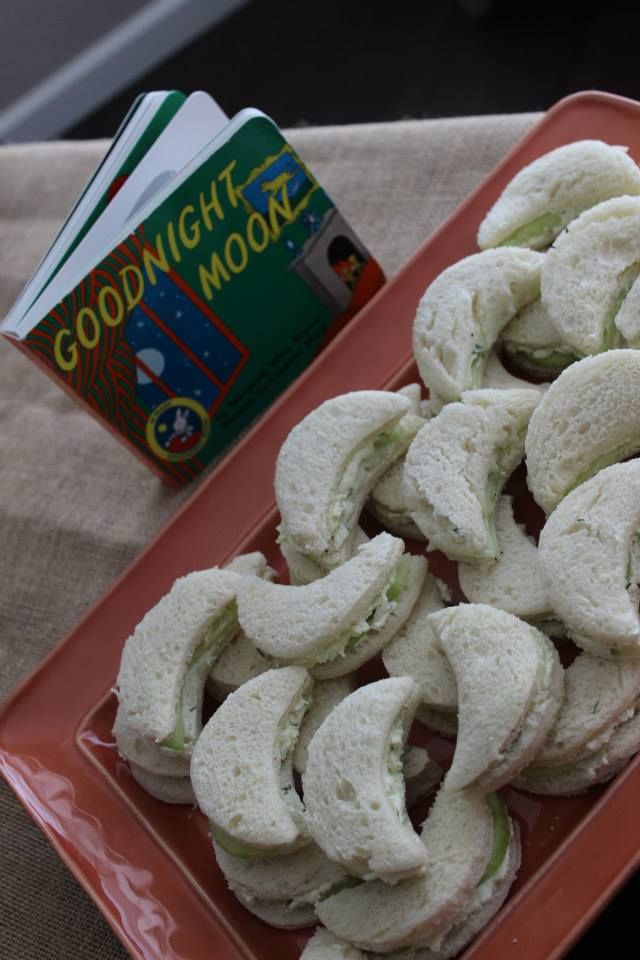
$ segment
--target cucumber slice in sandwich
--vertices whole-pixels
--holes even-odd
[[[235,857],[270,856],[296,849],[309,841],[304,821],[304,809],[292,783],[292,755],[299,726],[310,701],[312,679],[303,667],[291,666],[269,671],[247,682],[229,695],[206,725],[195,746],[191,764],[191,778],[198,805],[210,822],[215,841]]]
[[[540,400],[540,393],[534,390],[504,390],[482,389],[465,394],[461,403],[450,403],[435,418],[424,425],[408,451],[405,464],[405,498],[413,519],[427,538],[431,549],[440,549],[451,559],[473,562],[495,560],[499,553],[494,524],[495,503],[503,485],[523,457],[524,439],[530,417]]]
[[[577,643],[588,649],[595,644],[594,653],[615,658],[619,652],[625,659],[631,654],[640,655],[640,621],[633,559],[637,546],[637,532],[640,528],[640,461],[633,460],[605,468],[567,495],[549,517],[540,535],[539,552],[546,589],[553,608]]]
[[[413,327],[413,349],[421,377],[431,392],[446,402],[459,400],[465,391],[482,387],[486,360],[500,333],[520,310],[539,296],[541,270],[544,257],[540,253],[516,248],[486,251],[466,257],[446,269],[430,284],[419,303]]]
[[[555,375],[580,357],[564,340],[553,324],[543,301],[539,299],[526,306],[503,331],[500,339],[507,355],[516,365],[527,373],[548,378]]]
[[[244,580],[237,574],[216,568],[190,574],[177,580],[169,593],[148,612],[125,643],[117,681],[117,693],[120,704],[126,713],[127,724],[137,735],[178,754],[189,754],[201,728],[201,709],[206,676],[214,660],[238,629],[235,598],[237,586]]]
[[[358,689],[334,708],[311,740],[303,782],[308,827],[315,841],[331,859],[341,863],[350,873],[365,879],[380,877],[390,882],[423,873],[427,854],[407,815],[405,805],[402,753],[407,734],[420,696],[418,688],[409,677],[381,680]]]
[[[525,442],[529,487],[535,500],[549,514],[569,492],[601,470],[640,451],[640,351],[624,349],[586,358],[568,367],[549,388],[532,417]]]
[[[403,454],[423,420],[410,412],[411,402],[406,396],[384,391],[356,391],[326,401],[310,413],[290,432],[279,453],[276,467],[275,490],[288,552],[295,551],[325,571],[338,567],[352,555],[359,516],[366,500],[378,480],[391,464]]]
[[[573,221],[547,254],[542,271],[541,295],[553,325],[557,330],[563,343],[571,347],[580,356],[593,355],[620,345],[621,335],[618,326],[618,315],[640,271],[640,196],[618,196],[590,208]],[[626,311],[627,319],[632,311]]]
[[[567,225],[583,211],[610,198],[628,194],[640,194],[640,173],[636,164],[628,155],[625,147],[613,146],[598,140],[580,140],[557,148],[543,155],[521,169],[509,183],[481,223],[478,232],[478,245],[483,249],[500,245],[514,244],[540,249],[548,247]]]
[[[351,672],[357,664],[374,655],[404,622],[419,591],[426,567],[423,558],[403,558],[403,541],[386,534],[381,534],[359,549],[357,555],[323,578],[304,586],[285,586],[247,578],[238,589],[239,622],[246,634],[259,650],[281,661],[300,664],[314,669],[319,677],[336,676]]]

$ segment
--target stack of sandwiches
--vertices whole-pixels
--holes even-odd
[[[189,573],[148,612],[125,644],[117,684],[116,743],[139,786],[166,803],[195,803],[209,822],[213,850],[232,894],[260,920],[285,930],[320,925],[302,953],[305,960],[355,960],[382,953],[417,960],[443,960],[456,956],[502,907],[521,863],[520,836],[499,791],[507,785],[538,795],[573,795],[612,778],[640,748],[640,461],[631,459],[640,449],[640,327],[634,305],[640,296],[640,171],[624,148],[583,140],[550,152],[517,174],[487,214],[477,233],[480,252],[455,263],[434,280],[418,303],[413,335],[416,363],[429,395],[416,382],[396,392],[367,389],[328,399],[293,428],[280,450],[275,473],[279,545],[289,571],[288,583],[278,583],[261,553],[237,557],[226,567]],[[528,487],[544,519],[539,538],[526,528],[508,485],[524,460]],[[445,773],[413,739],[416,724],[452,740],[452,758]],[[453,604],[448,587],[429,573],[426,552],[438,550],[454,565],[465,602]],[[407,811],[428,796],[432,800],[420,824]],[[382,662],[388,676],[372,681],[362,666]],[[218,704],[208,720],[205,699]]]

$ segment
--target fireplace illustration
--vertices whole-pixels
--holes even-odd
[[[346,221],[336,208],[331,208],[324,216],[318,228],[309,236],[301,250],[289,266],[313,291],[333,316],[340,315],[348,308],[361,274],[370,256]]]

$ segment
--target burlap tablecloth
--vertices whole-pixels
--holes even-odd
[[[0,698],[37,665],[196,488],[177,493],[167,488],[105,430],[14,348],[2,340],[0,344],[0,538]],[[391,277],[419,245],[465,197],[539,117],[529,114],[293,130],[291,141]],[[128,956],[100,915],[3,783],[0,796],[0,956],[5,960],[111,960]],[[106,142],[0,147],[0,315],[4,315],[43,254],[80,189],[105,151]]]

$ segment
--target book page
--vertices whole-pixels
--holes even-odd
[[[105,249],[113,246],[115,239],[157,192],[169,183],[176,175],[228,122],[228,117],[208,94],[197,92],[188,98],[151,147],[73,252],[52,282],[27,311],[28,315],[39,314],[33,322],[37,322],[49,309],[39,306],[44,300],[55,305]],[[22,329],[30,322],[17,316],[12,308],[3,325],[8,330]]]
[[[41,260],[18,298],[9,311],[0,327],[10,327],[19,321],[20,317],[39,294],[63,261],[65,255],[76,239],[87,227],[94,210],[107,191],[114,178],[134,151],[136,145],[153,122],[165,102],[177,94],[164,91],[157,91],[138,98],[121,124],[110,148],[79,197],[53,242]]]
[[[241,111],[230,121],[218,128],[217,134],[200,148],[194,158],[193,149],[187,150],[181,137],[170,132],[191,99],[191,96],[117,195],[82,243],[77,248],[52,282],[20,320],[4,331],[23,337],[58,304],[107,253],[120,242],[158,206],[220,146],[253,116],[265,116],[251,107]],[[219,117],[220,109],[207,94],[193,94],[195,102],[188,115],[199,130],[190,143],[204,140],[203,120],[204,114],[204,100],[209,100],[212,109],[208,110],[209,122],[205,128],[210,136],[215,117]],[[181,157],[191,156],[178,172],[172,171],[172,176],[164,176],[171,170],[170,163],[177,165]],[[149,185],[149,177],[159,181],[152,196],[143,196]],[[165,152],[160,141],[166,134],[172,144],[170,153]],[[113,222],[108,229],[103,228],[103,219],[109,216]]]

